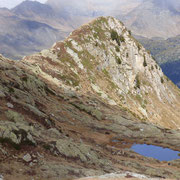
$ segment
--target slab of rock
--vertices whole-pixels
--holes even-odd
[[[99,176],[89,177],[77,179],[78,180],[102,180],[100,179],[107,180],[117,180],[130,179],[128,178],[135,179],[150,179],[150,178],[144,175],[130,172],[125,172],[121,173],[119,172],[117,173],[112,173]]]
[[[32,127],[27,124],[29,123],[23,122],[24,121],[18,123],[12,122],[6,122],[0,121],[0,138],[4,140],[4,141],[8,143],[17,145],[21,145],[21,143],[25,142],[29,144],[35,145],[36,143],[32,135],[34,132]]]
[[[29,153],[27,154],[23,157],[23,159],[25,162],[30,162],[32,159],[30,154]]]
[[[101,159],[98,154],[94,151],[88,146],[84,144],[75,144],[77,143],[70,141],[72,140],[59,139],[56,143],[56,147],[58,151],[58,153],[66,157],[70,158],[74,158],[79,159],[83,162],[85,162],[89,164],[94,164],[92,163],[105,165],[109,164],[109,161],[105,159]]]
[[[10,103],[7,103],[7,107],[13,109],[14,107],[14,105]]]

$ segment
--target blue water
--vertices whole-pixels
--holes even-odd
[[[177,159],[180,159],[180,155],[179,157],[178,155],[180,152],[172,150],[168,148],[163,148],[158,146],[143,144],[135,144],[130,148],[134,151],[139,154],[147,157],[151,157],[157,159],[161,161],[169,161]]]

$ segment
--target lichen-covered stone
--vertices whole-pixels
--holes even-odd
[[[30,162],[32,159],[30,154],[29,153],[27,154],[23,157],[23,159],[25,162]]]
[[[10,110],[9,109],[6,113],[7,118],[11,121],[17,122],[21,121],[25,120],[24,119],[23,115],[20,114],[14,111]]]
[[[73,102],[72,104],[79,109],[86,112],[99,120],[102,120],[103,116],[101,112],[97,109],[94,107],[83,104]]]
[[[30,126],[26,123],[21,122],[17,123],[13,122],[6,122],[0,121],[0,138],[1,142],[5,143],[9,143],[13,145],[20,145],[24,143],[35,145],[36,143],[32,135],[33,134],[33,130],[31,126]]]
[[[74,142],[70,141],[72,140],[58,139],[60,140],[56,141],[56,147],[59,153],[63,156],[65,156],[65,157],[79,160],[85,163],[91,164],[96,163],[96,164],[100,164],[104,165],[108,163],[109,161],[105,159],[101,159],[97,153],[92,150],[91,149],[89,146],[82,144],[78,144]]]

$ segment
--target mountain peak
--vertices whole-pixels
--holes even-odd
[[[58,42],[49,50],[44,50],[39,54],[25,58],[24,61],[30,63],[36,63],[41,70],[40,73],[43,78],[48,78],[51,82],[58,86],[62,86],[85,94],[91,93],[96,94],[105,101],[111,105],[122,106],[137,115],[141,119],[147,119],[165,126],[179,126],[179,115],[175,109],[173,109],[172,104],[179,104],[178,99],[177,89],[164,75],[161,69],[149,53],[132,37],[130,32],[126,28],[120,21],[112,17],[99,17],[91,22],[82,26],[78,29],[71,33],[69,37],[63,42]],[[162,113],[164,109],[168,109],[169,113],[166,114]],[[173,119],[170,123],[169,119]],[[36,59],[42,59],[37,61]]]
[[[27,0],[25,1],[24,1],[20,4],[16,6],[16,7],[12,9],[12,13],[13,12],[17,15],[24,17],[30,17],[30,18],[34,16],[42,16],[43,18],[48,17],[50,17],[54,15],[54,12],[52,8],[48,5],[47,4],[43,4],[37,1],[33,1]]]
[[[38,6],[43,5],[43,4],[37,1],[26,0],[24,1],[23,2],[19,4],[14,8],[12,9],[22,8],[26,8],[28,5],[29,7],[30,8]]]

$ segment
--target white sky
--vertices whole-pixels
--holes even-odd
[[[3,7],[12,8],[24,1],[25,0],[0,0],[0,7]],[[35,0],[40,2],[43,3],[44,3],[48,0]]]

